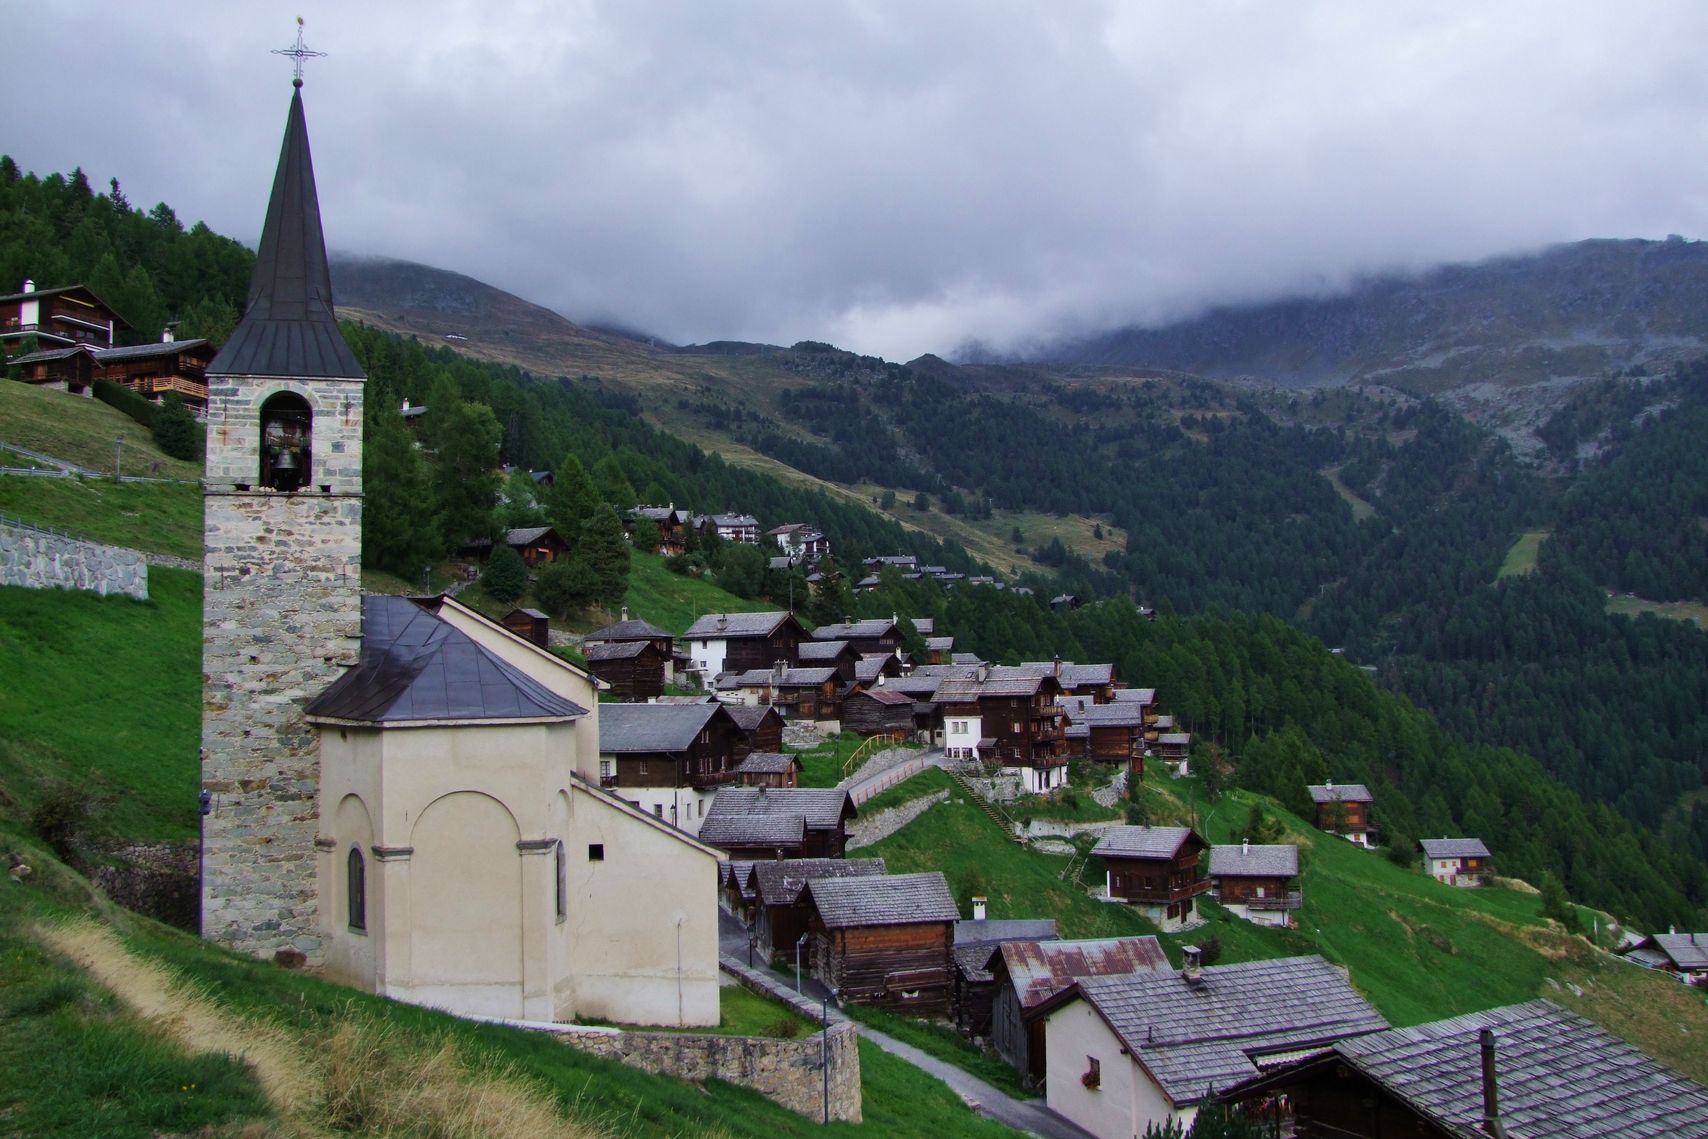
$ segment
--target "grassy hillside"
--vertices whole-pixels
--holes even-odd
[[[100,401],[25,383],[0,382],[0,441],[38,451],[105,474],[112,474],[118,461],[124,474],[153,475],[164,478],[197,480],[202,476],[200,464],[167,457],[156,445],[149,430],[120,411]],[[115,439],[123,439],[122,446],[115,446]]]
[[[1218,938],[1225,963],[1314,952],[1348,968],[1354,983],[1395,1025],[1408,1025],[1547,995],[1568,1004],[1699,1079],[1708,1078],[1708,1056],[1693,1044],[1708,1032],[1708,1006],[1676,983],[1616,960],[1540,918],[1538,897],[1516,889],[1461,890],[1435,883],[1417,869],[1397,866],[1383,856],[1322,835],[1266,799],[1263,808],[1302,846],[1304,903],[1295,930],[1269,930],[1229,916],[1213,900],[1201,899],[1206,927],[1162,938],[1178,963],[1178,946]],[[1019,847],[977,807],[957,793],[896,834],[862,853],[885,857],[892,872],[942,869],[964,906],[969,894],[987,894],[992,918],[1054,917],[1064,937],[1098,937],[1157,932],[1135,910],[1090,899],[1085,888],[1103,875],[1098,860],[1091,860],[1079,885],[1061,879],[1070,859]],[[1208,808],[1191,781],[1147,781],[1140,794],[1157,823],[1191,821],[1214,843],[1238,842],[1254,796],[1232,791]]]
[[[0,476],[0,513],[95,541],[196,560],[202,555],[202,496],[199,486],[186,483],[131,483],[109,479]]]

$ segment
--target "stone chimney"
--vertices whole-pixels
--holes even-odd
[[[1496,1068],[1496,1039],[1492,1029],[1485,1027],[1479,1033],[1483,1111],[1482,1128],[1494,1139],[1505,1139],[1504,1127],[1500,1121],[1498,1087]]]
[[[173,343],[175,340],[175,332],[173,324],[167,323],[162,327],[161,343]]]
[[[401,411],[408,411],[411,407],[411,401],[406,397],[402,400]]]
[[[987,898],[984,896],[973,896],[971,900],[973,920],[978,921],[982,921],[986,920],[987,907]]]
[[[629,619],[629,612],[626,606],[621,607],[621,621],[626,623]]]
[[[35,282],[31,279],[25,279],[22,284],[21,292],[28,294],[35,292]]]
[[[1201,967],[1201,951],[1199,947],[1193,946],[1182,946],[1183,959],[1182,977],[1188,985],[1195,986],[1202,982]]]

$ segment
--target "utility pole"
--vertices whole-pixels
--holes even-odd
[[[118,480],[122,479],[122,445],[124,440],[122,435],[115,437],[115,479]]]

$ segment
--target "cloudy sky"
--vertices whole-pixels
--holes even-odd
[[[1701,236],[1708,227],[1708,6],[1691,0],[1473,0],[1400,3],[1208,0],[726,0],[431,3],[420,0],[166,3],[92,2],[8,7],[0,148],[37,173],[82,166],[98,186],[116,175],[135,205],[160,202],[251,244],[256,239],[290,91],[288,61],[267,53],[291,43],[300,11],[312,49],[305,96],[329,241],[336,249],[412,259],[469,274],[579,319],[613,321],[681,343],[712,339],[821,340],[902,360],[976,340],[1011,348],[1060,334],[1189,315],[1209,304],[1330,290],[1362,274],[1470,259],[1591,236]]]

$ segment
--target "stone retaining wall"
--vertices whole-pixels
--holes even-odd
[[[848,827],[847,849],[851,850],[872,845],[891,835],[918,817],[935,804],[946,800],[949,794],[948,790],[941,790],[901,805],[881,811],[868,817],[857,817]]]
[[[8,521],[0,523],[0,584],[40,589],[59,588],[91,591],[101,595],[118,594],[144,600],[148,598],[147,565],[142,554],[124,548],[102,545]]]

